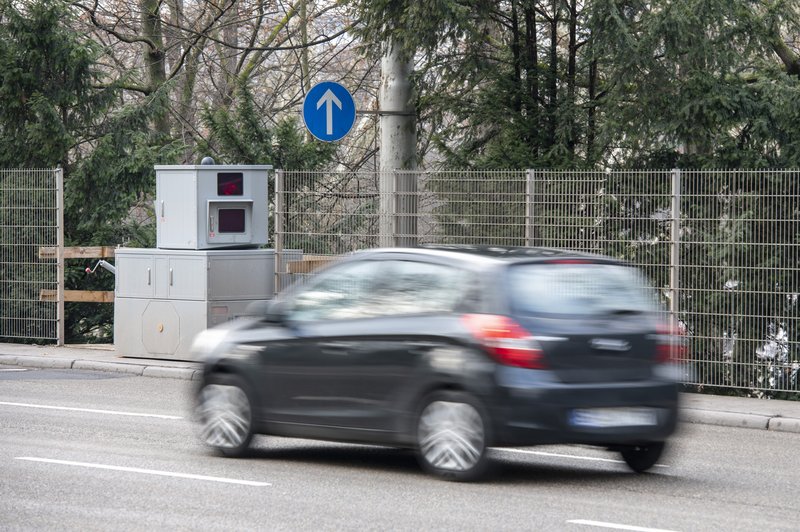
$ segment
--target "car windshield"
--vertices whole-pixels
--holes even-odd
[[[655,292],[645,277],[635,268],[622,265],[594,263],[550,263],[546,264],[519,264],[510,268],[509,278],[511,303],[515,312],[534,314],[579,315],[618,314],[661,311]]]

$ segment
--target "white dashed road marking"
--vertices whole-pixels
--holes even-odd
[[[142,417],[175,420],[181,420],[181,416],[154,414],[131,412],[107,410],[69,407],[11,402],[0,401],[0,405],[7,406],[29,408],[69,411],[112,415],[127,416]]]
[[[524,454],[529,454],[539,456],[557,458],[563,458],[588,461],[593,461],[610,463],[625,464],[623,460],[598,457],[594,457],[560,453],[556,453],[541,451],[536,451],[524,449],[506,448],[499,448],[495,451]],[[653,467],[658,467],[665,468],[670,466],[662,464],[657,464]]]
[[[32,457],[14,457],[19,460],[69,466],[126,472],[162,476],[195,480],[209,481],[258,487],[271,486],[270,483],[210,476],[163,471],[147,469],[99,464],[42,458]]]
[[[621,524],[604,522],[589,520],[577,519],[579,520],[568,520],[567,523],[581,525],[603,528],[639,532],[676,532],[670,530],[642,527],[638,526]]]

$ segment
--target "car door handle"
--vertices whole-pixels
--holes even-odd
[[[407,342],[406,345],[411,348],[422,349],[429,349],[434,348],[442,344],[439,343],[423,341],[414,341],[410,342]]]
[[[434,342],[422,341],[413,341],[409,342],[404,342],[403,344],[409,353],[415,355],[424,355],[429,352],[442,345]]]
[[[330,342],[324,342],[320,343],[320,347],[322,350],[324,352],[332,354],[346,354],[352,349],[352,345],[350,342],[332,341]]]

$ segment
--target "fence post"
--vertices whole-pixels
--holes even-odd
[[[413,170],[400,170],[395,173],[395,214],[396,218],[394,240],[394,247],[414,247],[418,242],[418,173]]]
[[[282,279],[281,274],[284,268],[283,237],[285,231],[284,210],[284,170],[278,169],[275,173],[274,187],[275,191],[274,210],[274,236],[275,258],[274,289],[274,294],[276,294],[282,289]]]
[[[64,247],[64,191],[63,168],[57,168],[54,172],[54,176],[56,180],[57,226],[56,246],[57,268],[57,346],[63,346],[65,343],[65,270]]]
[[[381,168],[379,172],[379,212],[378,243],[379,247],[394,247],[395,225],[395,194],[396,174],[396,170],[388,170]]]
[[[670,293],[669,310],[673,323],[677,323],[677,313],[679,309],[678,300],[678,295],[680,287],[679,280],[680,254],[680,219],[681,181],[681,170],[676,168],[671,171],[671,220],[670,243]]]
[[[535,170],[529,168],[526,172],[526,189],[525,196],[526,200],[525,213],[525,246],[535,246],[535,231],[534,218],[535,212],[534,208],[535,190]]]

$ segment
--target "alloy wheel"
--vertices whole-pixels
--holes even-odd
[[[424,461],[431,469],[446,474],[464,474],[474,470],[482,463],[486,451],[485,447],[486,441],[483,420],[477,409],[469,403],[443,400],[434,400],[424,408],[419,418],[418,429],[419,453]]]
[[[201,437],[205,443],[227,454],[237,454],[247,447],[252,436],[251,405],[246,393],[239,387],[234,385],[208,384],[201,391],[199,399],[198,412],[202,425]]]

